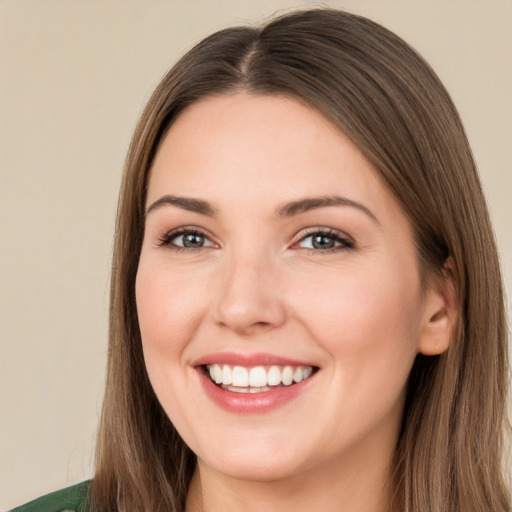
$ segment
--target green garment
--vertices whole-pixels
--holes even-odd
[[[36,499],[26,504],[9,511],[11,512],[90,512],[87,497],[90,482],[86,481],[75,485],[46,495]]]

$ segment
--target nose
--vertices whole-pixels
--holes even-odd
[[[250,258],[233,257],[222,277],[223,281],[217,303],[214,310],[215,319],[218,324],[228,328],[240,335],[248,335],[278,327],[286,321],[286,310],[283,295],[279,292],[278,280],[278,272],[268,260],[254,256]]]

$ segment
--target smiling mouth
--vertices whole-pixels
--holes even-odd
[[[280,365],[247,367],[225,364],[208,364],[203,366],[204,371],[211,381],[219,387],[225,390],[238,393],[259,393],[271,391],[279,388],[292,386],[307,379],[319,369],[312,366],[293,366],[289,365],[281,366]]]

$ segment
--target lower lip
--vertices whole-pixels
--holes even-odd
[[[301,382],[288,386],[284,386],[270,391],[255,393],[239,393],[226,390],[213,383],[211,379],[206,376],[202,368],[198,368],[202,384],[209,398],[217,405],[221,408],[229,412],[241,414],[257,414],[273,410],[286,404],[294,399],[308,388],[316,373]]]

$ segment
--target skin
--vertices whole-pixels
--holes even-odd
[[[198,456],[198,465],[188,494],[187,511],[306,511],[383,512],[388,510],[389,471],[402,414],[407,377],[417,353],[436,354],[446,349],[453,323],[450,284],[422,290],[411,225],[398,204],[361,152],[321,114],[291,98],[243,94],[206,98],[189,107],[172,125],[156,155],[149,182],[145,233],[136,284],[136,298],[146,366],[157,397],[186,443]],[[193,362],[207,354],[225,351],[247,354],[261,352],[307,361],[320,368],[309,386],[290,402],[262,414],[238,414],[221,409],[206,395]],[[275,213],[285,203],[306,197],[340,196],[363,206],[337,205],[315,208],[286,217]],[[168,194],[207,201],[215,215],[206,215],[167,203],[155,203]],[[185,226],[205,234],[203,247],[191,250],[172,232]],[[332,249],[312,249],[311,233],[321,230],[350,241],[337,243]]]

